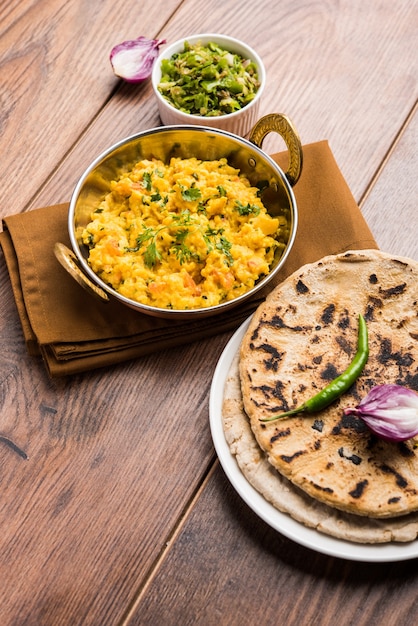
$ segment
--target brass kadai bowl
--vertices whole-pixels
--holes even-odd
[[[180,319],[204,317],[220,313],[237,306],[265,287],[284,265],[295,240],[298,218],[297,206],[292,188],[296,183],[301,173],[303,156],[300,139],[291,121],[283,114],[271,114],[263,117],[255,124],[247,140],[226,131],[201,126],[168,126],[151,129],[129,137],[112,146],[94,160],[81,177],[73,192],[69,206],[68,227],[72,250],[60,243],[55,245],[55,254],[62,265],[90,293],[104,301],[114,298],[120,302],[141,313],[157,317]],[[229,164],[248,177],[252,186],[263,186],[261,197],[264,205],[272,216],[285,215],[290,226],[288,238],[283,251],[274,259],[269,273],[261,278],[252,289],[235,298],[214,306],[196,309],[165,309],[143,304],[123,296],[106,283],[93,271],[88,262],[89,250],[82,240],[82,233],[91,219],[91,215],[110,190],[111,181],[117,179],[121,172],[140,160],[156,158],[168,163],[171,157],[188,158],[195,157],[202,160],[216,160],[225,157]],[[263,139],[271,132],[277,132],[284,138],[289,154],[289,164],[286,173],[262,150]]]

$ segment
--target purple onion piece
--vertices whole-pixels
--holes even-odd
[[[399,442],[415,437],[418,433],[418,394],[409,388],[394,384],[386,384],[373,387],[365,398],[354,408],[345,408],[344,415],[355,415],[361,418],[376,435],[388,441]]]
[[[158,55],[159,47],[167,41],[165,40],[150,40],[142,36],[136,39],[123,42],[117,45],[111,50],[110,57],[110,61],[115,75],[130,83],[138,83],[147,79],[151,76],[153,65]]]

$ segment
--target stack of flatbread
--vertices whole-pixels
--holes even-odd
[[[418,533],[418,442],[411,440],[399,443],[387,442],[374,435],[358,416],[344,416],[344,408],[357,406],[374,385],[396,383],[418,391],[418,262],[374,250],[367,250],[326,257],[295,272],[272,292],[253,316],[227,378],[224,392],[223,419],[225,435],[231,451],[248,482],[279,510],[290,515],[299,522],[332,536],[361,543],[405,542],[416,540]],[[317,413],[268,422],[262,420],[297,407],[313,396],[347,368],[356,353],[359,313],[366,319],[369,337],[369,357],[363,372],[351,387],[327,408]]]

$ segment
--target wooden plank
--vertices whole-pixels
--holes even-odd
[[[65,380],[49,381],[41,363],[22,352],[12,296],[7,292],[2,304],[2,328],[7,331],[9,343],[0,355],[1,422],[0,434],[9,437],[26,452],[29,457],[26,461],[0,443],[1,526],[0,595],[2,624],[80,624],[119,623],[127,605],[131,604],[139,582],[144,579],[213,458],[208,423],[206,399],[218,351],[222,346],[222,336],[195,347],[169,351],[124,365]]]
[[[0,433],[12,437],[30,455],[27,462],[3,447],[0,456],[1,505],[1,615],[3,624],[118,623],[134,600],[214,458],[208,424],[207,400],[212,374],[227,336],[62,381],[49,381],[40,361],[26,356],[5,267],[1,264]],[[236,5],[213,0],[209,11],[205,0],[159,3],[110,2],[62,4],[55,2],[10,3],[2,14],[0,47],[2,115],[2,215],[68,199],[78,176],[96,154],[122,136],[159,123],[149,83],[140,87],[121,86],[109,72],[107,55],[114,42],[141,34],[156,36],[175,7],[180,7],[161,32],[171,40],[200,28],[205,14],[205,30],[222,30],[247,40],[262,54],[271,75],[279,77],[268,86],[263,112],[279,108],[292,115],[305,142],[327,137],[357,198],[361,198],[416,100],[416,57],[412,43],[416,4],[376,2],[370,7],[361,2],[320,3],[266,2],[241,3],[238,18]],[[220,498],[213,490],[205,491],[188,528],[208,533],[210,573],[217,572],[252,527],[228,525],[230,546],[224,554],[212,551],[211,542],[219,539],[220,525],[211,526],[211,497],[215,503],[214,521],[227,520],[215,508],[228,506],[231,490],[223,485]],[[205,615],[205,578],[188,579],[194,568],[193,553],[185,551],[188,561],[178,561],[193,598],[189,614]],[[275,538],[253,518],[254,532],[268,539],[253,546],[252,562],[259,578],[264,577],[264,553]],[[253,598],[237,595],[228,610],[229,597],[244,588],[228,578],[224,569],[221,607],[230,617],[240,597]],[[300,573],[295,580],[314,593],[315,570],[309,570],[308,583]],[[292,579],[296,565],[302,567],[305,553],[297,552],[296,564],[282,570]],[[144,617],[156,598],[151,585],[149,600],[144,596]],[[220,617],[212,587],[208,590],[210,608]],[[365,585],[356,596],[356,617],[360,619],[360,600],[365,597]],[[177,575],[172,555],[161,570]],[[283,563],[274,556],[266,570],[274,573]],[[283,550],[284,565],[292,558],[293,548]],[[408,580],[401,578],[406,585],[403,598],[408,606]],[[168,585],[167,593],[180,593],[182,588]],[[182,533],[180,547],[187,543],[187,535]],[[309,607],[308,596],[298,606]],[[158,577],[155,589],[166,584]],[[325,577],[326,559],[319,570]],[[277,67],[278,61],[285,70],[282,76]],[[181,597],[173,602],[182,607]],[[342,586],[338,597],[344,599]]]
[[[377,624],[388,626],[414,624],[418,617],[416,602],[416,566],[414,561],[384,564],[351,562],[325,556],[298,545],[270,528],[251,511],[229,484],[221,468],[217,465],[197,503],[157,570],[155,577],[140,596],[125,622],[125,626],[153,626],[157,624],[191,626],[198,625],[213,626],[221,624],[241,626],[289,624],[327,626],[338,623],[342,626]]]
[[[136,1],[107,0],[86,3],[79,0],[63,3],[58,0],[39,1],[31,0],[27,2],[10,2],[0,13],[0,99],[2,163],[2,210],[9,213],[21,211],[77,140],[79,136],[103,106],[119,83],[110,66],[109,54],[113,46],[124,40],[144,35],[152,39],[182,1],[174,0],[158,3],[153,0],[144,0],[138,5]],[[141,94],[141,88],[137,88],[137,94]]]
[[[402,0],[394,4],[382,0],[371,3],[352,1],[321,3],[261,0],[239,5],[240,16],[237,21],[236,5],[219,0],[212,0],[209,12],[205,0],[187,0],[160,33],[169,43],[182,36],[202,30],[201,15],[205,15],[204,31],[221,32],[243,39],[257,50],[266,65],[268,80],[260,114],[278,111],[288,114],[293,120],[304,143],[327,139],[356,199],[360,200],[369,183],[396,137],[401,123],[408,117],[418,96],[418,59],[415,53],[416,33],[415,25],[418,21],[418,3]],[[148,84],[140,89],[124,85],[94,122],[93,127],[82,139],[34,201],[37,206],[67,201],[78,178],[93,158],[114,142],[133,133],[159,125],[159,119],[151,88]],[[282,140],[274,135],[267,137],[264,146],[269,153],[285,148]]]
[[[391,253],[410,257],[418,260],[418,233],[417,202],[418,198],[415,161],[418,150],[418,107],[416,109],[400,137],[383,164],[376,181],[372,186],[362,205],[362,211],[381,249]]]

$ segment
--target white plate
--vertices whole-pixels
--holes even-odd
[[[409,560],[418,556],[418,541],[405,543],[365,544],[359,544],[334,538],[307,527],[274,508],[259,492],[254,489],[241,472],[234,457],[231,453],[224,436],[222,412],[223,391],[229,369],[249,323],[249,318],[236,332],[225,347],[216,367],[211,387],[209,408],[210,412],[210,427],[215,448],[221,464],[227,476],[234,488],[251,509],[262,519],[273,528],[299,544],[327,555],[358,561],[371,562],[383,562]]]

